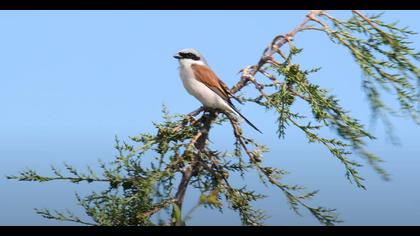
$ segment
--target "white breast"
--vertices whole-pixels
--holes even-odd
[[[185,88],[188,92],[190,94],[200,101],[204,106],[214,108],[218,108],[224,110],[232,111],[232,109],[227,105],[225,101],[221,98],[214,92],[205,85],[199,81],[194,78],[194,73],[189,65],[180,65],[180,76],[182,80],[183,84]]]

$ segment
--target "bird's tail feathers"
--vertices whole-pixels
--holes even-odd
[[[260,133],[262,134],[262,132],[253,124],[244,116],[240,113],[238,109],[232,104],[229,104],[230,106],[236,114],[245,120],[248,125],[249,125]]]

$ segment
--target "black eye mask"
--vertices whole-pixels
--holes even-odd
[[[200,60],[200,57],[197,56],[192,53],[179,53],[180,56],[185,59],[188,59],[197,60],[195,61]]]

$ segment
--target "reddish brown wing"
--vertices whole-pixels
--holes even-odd
[[[230,96],[235,98],[229,91],[228,87],[224,84],[210,68],[206,66],[194,64],[191,66],[193,70],[196,79],[204,84],[228,103],[231,108],[248,123],[248,124],[259,132],[262,133],[261,131],[246,118],[245,118],[231,102],[230,100]]]
[[[194,72],[195,77],[196,79],[204,84],[217,94],[226,101],[230,101],[229,97],[230,93],[227,86],[225,85],[209,67],[201,65],[193,64],[191,66]]]

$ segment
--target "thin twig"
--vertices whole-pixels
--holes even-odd
[[[173,199],[165,200],[163,201],[152,209],[144,213],[143,212],[143,217],[147,218],[151,216],[156,213],[162,209],[167,207],[171,204],[175,202],[176,200],[174,197]]]

